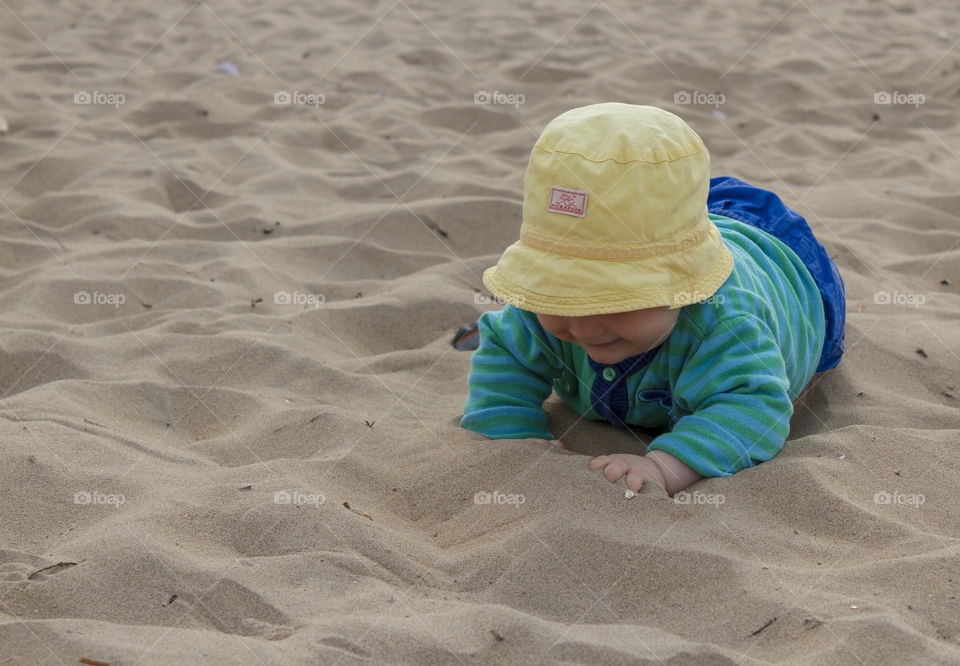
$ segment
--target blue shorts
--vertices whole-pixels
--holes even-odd
[[[843,281],[836,266],[803,217],[786,206],[776,194],[732,177],[711,178],[707,205],[710,213],[732,218],[765,231],[784,243],[797,254],[809,271],[817,285],[824,304],[826,331],[824,345],[817,372],[831,369],[839,363],[844,350],[845,304],[845,290]]]

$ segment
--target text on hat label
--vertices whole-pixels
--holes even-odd
[[[588,192],[553,186],[551,189],[550,201],[547,207],[547,211],[558,213],[584,218],[585,214]]]

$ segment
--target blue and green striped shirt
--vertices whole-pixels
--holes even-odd
[[[647,447],[667,451],[704,476],[727,476],[777,455],[787,437],[794,401],[816,372],[824,341],[825,328],[823,304],[817,286],[798,256],[782,242],[757,228],[722,216],[710,215],[735,259],[732,274],[714,295],[702,302],[683,307],[672,333],[657,349],[614,365],[602,365],[589,358],[582,347],[558,339],[543,329],[535,314],[507,304],[501,311],[485,312],[479,319],[480,345],[473,355],[468,394],[461,426],[492,438],[554,438],[548,429],[542,403],[554,390],[568,406],[586,418],[654,428],[669,428]]]

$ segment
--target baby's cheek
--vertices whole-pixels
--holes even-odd
[[[659,338],[662,333],[662,328],[650,327],[644,327],[632,332],[632,336],[626,338],[629,340],[638,345],[651,345]]]

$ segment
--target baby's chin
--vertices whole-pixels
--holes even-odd
[[[583,347],[591,359],[598,363],[610,365],[618,363],[630,357],[642,354],[652,348],[638,345],[622,339],[609,347],[595,348],[584,344]]]

